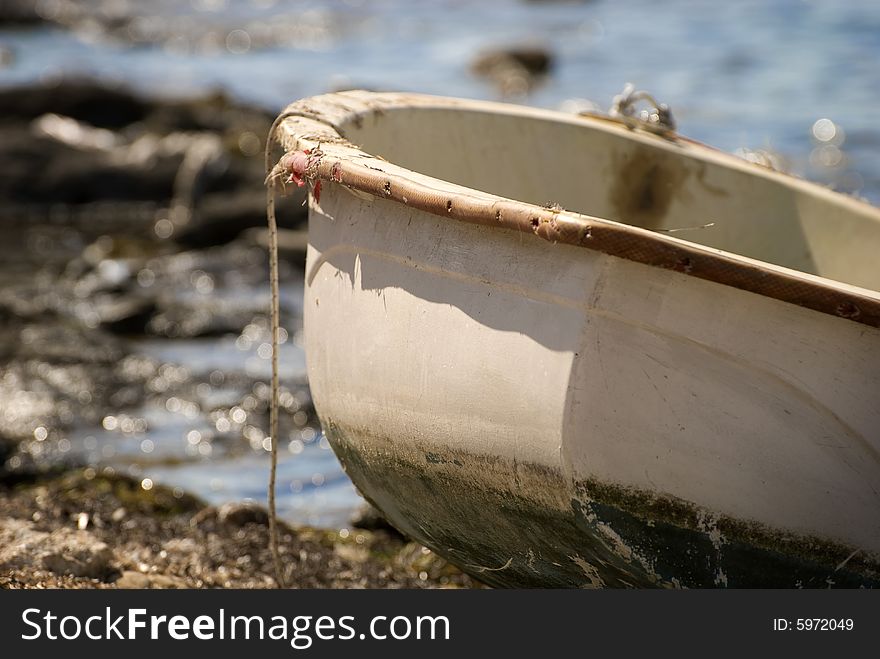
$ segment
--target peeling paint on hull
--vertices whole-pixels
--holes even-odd
[[[360,490],[398,528],[481,580],[496,587],[625,587],[852,588],[880,586],[880,561],[838,543],[773,530],[750,522],[720,516],[683,501],[595,482],[567,483],[561,474],[546,468],[477,455],[410,450],[405,454],[375,447],[389,446],[388,440],[363,431],[345,431],[331,419],[325,419],[324,429],[345,470]]]

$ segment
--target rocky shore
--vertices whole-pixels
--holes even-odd
[[[0,90],[0,409],[0,455],[13,470],[56,453],[71,428],[98,424],[109,415],[176,393],[190,397],[199,375],[181,372],[167,379],[169,365],[138,356],[133,340],[234,336],[265,321],[267,303],[250,292],[267,288],[267,255],[259,240],[259,228],[265,224],[262,143],[273,116],[266,111],[237,104],[221,96],[180,100],[147,99],[127,90],[83,80]],[[304,227],[303,197],[291,196],[282,200],[278,220],[284,229]],[[283,272],[286,277],[302,268],[303,251],[286,251]],[[284,311],[288,328],[298,324],[297,311],[286,303]],[[254,387],[254,378],[243,377],[236,387]]]
[[[212,507],[181,491],[155,485],[145,490],[142,483],[125,477],[106,475],[89,468],[50,474],[9,477],[0,480],[0,588],[275,588],[271,556],[267,547],[267,515],[263,508],[248,503]],[[370,530],[356,527],[334,530],[295,528],[282,524],[280,549],[288,585],[295,588],[397,588],[474,587],[476,582],[424,547],[403,538],[391,528],[373,524]]]
[[[212,458],[228,461],[265,454],[268,390],[259,367],[266,363],[268,295],[262,148],[273,114],[217,95],[186,99],[147,98],[120,87],[84,80],[66,80],[0,91],[0,565],[0,588],[134,588],[275,587],[265,510],[249,502],[211,506],[190,493],[156,484],[143,472],[151,466],[200,461],[209,471]],[[475,582],[420,545],[408,541],[374,516],[359,523],[327,530],[282,525],[280,549],[291,587],[472,587]],[[282,299],[282,319],[292,341],[302,322],[294,287],[302,276],[305,211],[301,194],[280,200],[279,222],[283,230],[282,278],[293,286]],[[283,376],[281,428],[283,446],[295,454],[316,445],[320,431],[303,375]],[[256,493],[266,489],[262,480],[241,489]],[[315,473],[306,485],[323,485],[323,473]],[[304,485],[284,482],[295,493]]]

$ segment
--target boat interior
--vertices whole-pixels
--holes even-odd
[[[631,129],[607,119],[518,110],[515,106],[493,105],[491,111],[484,107],[389,107],[365,117],[353,117],[341,126],[347,138],[365,151],[412,171],[506,198],[543,206],[556,204],[566,210],[662,232],[684,240],[875,291],[880,291],[880,208],[686,140],[663,137]]]

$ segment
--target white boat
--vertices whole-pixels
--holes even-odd
[[[625,111],[617,118],[571,115],[510,105],[407,94],[344,92],[301,100],[288,108],[276,134],[287,152],[277,169],[312,186],[305,298],[305,343],[312,396],[326,435],[357,488],[399,529],[489,584],[508,586],[828,587],[880,585],[880,209],[688,140],[657,123],[657,110],[643,122]]]

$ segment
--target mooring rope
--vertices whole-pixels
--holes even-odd
[[[328,125],[342,135],[341,128],[317,115],[299,110],[286,110],[277,116],[269,130],[264,151],[267,194],[266,208],[269,233],[270,282],[271,290],[271,320],[272,374],[269,429],[271,460],[268,489],[269,543],[274,565],[275,577],[278,587],[286,587],[278,542],[276,497],[275,493],[278,455],[278,425],[280,390],[279,359],[280,309],[278,258],[278,231],[275,210],[275,187],[280,180],[283,186],[285,174],[278,163],[273,165],[271,161],[271,150],[278,128],[283,121],[291,117],[299,117],[319,121]]]
[[[280,391],[279,362],[280,309],[278,252],[278,233],[275,209],[275,169],[271,162],[271,148],[278,126],[288,115],[284,113],[277,117],[270,128],[265,147],[265,160],[267,195],[266,209],[269,234],[269,248],[271,303],[271,321],[272,372],[269,428],[271,461],[268,489],[269,539],[270,550],[273,561],[276,581],[279,588],[285,588],[285,582],[278,542],[276,496],[276,481],[278,454],[278,424]]]

